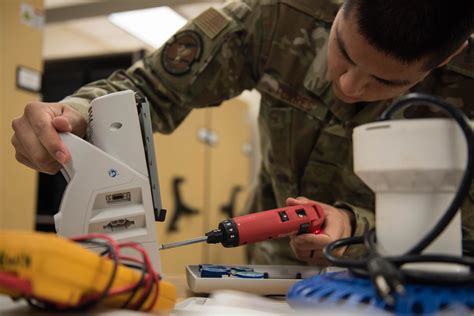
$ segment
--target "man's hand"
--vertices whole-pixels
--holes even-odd
[[[338,239],[350,237],[352,233],[351,223],[354,215],[350,211],[346,210],[338,209],[332,206],[307,199],[303,197],[295,198],[288,198],[286,202],[288,206],[292,206],[314,202],[320,205],[324,209],[325,215],[325,220],[323,226],[322,234],[304,234],[291,237],[290,246],[298,259],[310,263],[308,264],[324,267],[329,265],[329,264],[324,257],[322,251],[325,246]],[[337,256],[341,256],[347,247],[341,247],[334,252],[333,254]]]
[[[71,156],[66,146],[61,140],[58,133],[61,132],[71,132],[80,137],[84,137],[86,131],[87,123],[79,112],[63,104],[55,103],[32,102],[27,104],[21,117],[17,118],[12,121],[12,126],[14,134],[11,141],[16,151],[16,158],[20,163],[44,173],[54,174],[60,170],[62,165],[70,161]]]

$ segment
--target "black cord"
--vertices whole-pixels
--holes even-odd
[[[472,285],[474,281],[474,259],[469,257],[460,257],[431,254],[420,254],[423,250],[433,242],[446,228],[457,213],[469,191],[474,172],[474,141],[473,132],[470,126],[469,120],[464,113],[438,97],[417,93],[413,93],[396,100],[381,116],[381,121],[389,120],[394,113],[405,107],[422,103],[439,107],[451,115],[463,132],[467,146],[467,162],[465,170],[456,194],[448,208],[434,227],[411,249],[401,256],[383,257],[377,251],[375,240],[375,230],[366,230],[364,236],[347,238],[335,241],[325,247],[323,252],[327,260],[335,266],[349,268],[352,273],[359,276],[370,277],[378,293],[389,306],[393,306],[395,302],[394,293],[404,294],[403,282],[411,282],[450,285]],[[470,273],[457,274],[451,273],[447,274],[406,270],[400,270],[401,266],[408,263],[420,263],[418,262],[446,263],[463,265],[470,268]],[[352,259],[337,257],[331,254],[338,248],[363,243],[368,251],[368,255],[362,258]],[[465,242],[472,252],[472,243]]]
[[[88,305],[88,302],[84,303],[79,306],[74,308],[73,310],[81,311],[89,309],[101,302],[104,299],[108,297],[111,288],[115,279],[119,263],[121,263],[117,255],[112,247],[106,243],[102,243],[91,240],[83,241],[84,242],[102,245],[107,246],[107,249],[100,254],[105,255],[110,253],[113,261],[114,262],[114,266],[111,278],[109,282],[104,290],[101,294],[99,298],[92,301]],[[132,289],[127,301],[122,304],[121,308],[127,308],[130,303],[133,299],[140,288],[147,284],[143,282],[146,276],[149,271],[146,265],[146,257],[145,253],[142,253],[142,260],[143,264],[140,266],[133,264],[128,263],[124,263],[126,266],[137,269],[142,271],[140,279]],[[136,310],[140,309],[148,298],[154,286],[154,280],[151,280],[152,285],[142,296],[138,302],[134,306]]]
[[[146,267],[144,255],[142,255],[143,259],[143,265],[139,266],[134,264],[126,263],[122,263],[126,266],[141,271],[141,274],[140,279],[131,291],[130,295],[126,301],[122,304],[120,308],[128,308],[129,305],[134,298],[140,288],[145,284],[144,280],[147,274],[147,267]]]
[[[146,301],[149,296],[152,292],[155,286],[154,279],[154,277],[152,277],[150,281],[150,285],[142,295],[141,299],[135,304],[134,308],[137,310],[141,309],[143,305]],[[144,264],[144,269],[145,273],[149,273],[148,269],[146,266],[145,261]],[[159,286],[158,284],[157,284],[156,283],[157,291]]]
[[[104,255],[106,254],[110,254],[111,259],[113,263],[112,273],[107,284],[103,290],[98,298],[90,301],[89,302],[85,302],[72,309],[78,311],[83,311],[91,308],[95,306],[101,302],[108,297],[117,273],[119,262],[118,254],[116,253],[114,248],[110,245],[104,242],[100,242],[93,240],[87,240],[85,241],[78,241],[80,242],[93,244],[102,246],[107,249]]]

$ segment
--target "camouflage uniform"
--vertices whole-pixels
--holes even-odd
[[[301,196],[352,210],[356,219],[355,235],[361,235],[365,221],[373,225],[374,194],[352,171],[352,131],[355,126],[372,121],[386,108],[388,102],[346,104],[336,99],[326,78],[328,37],[332,22],[342,1],[319,0],[245,0],[228,4],[221,9],[209,9],[189,23],[162,47],[127,70],[119,70],[107,79],[91,83],[63,101],[86,115],[89,102],[93,98],[115,91],[126,89],[139,90],[147,96],[152,105],[153,124],[155,131],[171,134],[193,109],[218,105],[248,89],[256,88],[262,95],[259,117],[262,159],[258,182],[248,203],[248,210],[261,210],[284,206],[286,197]],[[452,64],[436,71],[416,89],[441,96],[462,107],[471,118],[474,114],[474,85],[473,49],[471,44]],[[260,243],[249,249],[253,263],[300,264],[290,250],[287,239]],[[474,189],[463,210],[464,238],[474,239]],[[360,253],[360,248],[351,247],[346,254],[354,256]]]

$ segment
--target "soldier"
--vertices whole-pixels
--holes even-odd
[[[352,171],[351,133],[355,126],[372,121],[384,110],[392,98],[402,95],[410,89],[439,95],[463,109],[471,118],[474,114],[473,80],[474,74],[473,38],[474,2],[470,0],[386,0],[382,1],[354,0],[339,1],[331,0],[242,0],[231,2],[220,9],[209,9],[187,24],[162,47],[127,70],[119,70],[108,78],[86,85],[59,103],[31,102],[25,108],[24,115],[13,121],[14,135],[12,139],[18,161],[41,172],[56,173],[70,158],[70,153],[58,136],[58,132],[70,132],[83,137],[87,128],[86,116],[90,100],[115,91],[131,89],[142,92],[151,103],[154,131],[171,134],[193,109],[218,105],[225,100],[239,95],[243,90],[256,88],[262,95],[259,119],[262,159],[258,182],[248,204],[248,210],[261,210],[303,203],[307,198],[322,203],[327,215],[323,235],[302,235],[291,239],[289,246],[287,239],[258,243],[249,249],[251,262],[262,264],[300,264],[327,265],[320,250],[331,241],[345,237],[362,235],[364,223],[373,224],[374,194]],[[474,189],[462,208],[464,239],[474,239]],[[338,255],[357,256],[361,250],[353,246],[348,249],[340,249]],[[424,115],[423,109],[403,113],[407,116]]]

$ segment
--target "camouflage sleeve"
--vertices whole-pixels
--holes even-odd
[[[147,97],[152,107],[152,115],[153,129],[162,133],[171,133],[194,108],[219,105],[223,101],[238,95],[244,90],[253,88],[259,76],[259,63],[266,37],[264,33],[265,28],[261,27],[261,6],[254,0],[233,1],[220,9],[210,8],[191,21],[174,35],[166,44],[128,69],[115,71],[109,78],[93,82],[81,88],[72,95],[61,101],[78,110],[86,117],[90,101],[95,98],[113,92],[129,89],[139,91]]]
[[[423,83],[416,87],[416,91],[438,95],[450,103],[460,108],[471,120],[474,119],[474,95],[473,91],[474,87],[474,33],[469,40],[469,45],[447,65],[434,71]],[[474,182],[471,182],[470,191],[463,204],[462,209],[462,227],[463,239],[474,240]]]

